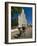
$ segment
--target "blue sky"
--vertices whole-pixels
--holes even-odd
[[[23,6],[24,12],[26,15],[27,22],[28,24],[32,24],[32,7],[24,7]],[[11,17],[11,19],[13,19],[17,18],[18,14],[16,11],[15,17]]]
[[[24,12],[25,12],[28,24],[32,24],[32,7],[24,7]]]

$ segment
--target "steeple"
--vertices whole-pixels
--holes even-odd
[[[22,12],[24,15],[24,9],[22,7]]]
[[[22,11],[20,15],[18,15],[18,22],[19,26],[23,27],[21,26],[23,25],[27,26],[27,22],[25,12],[24,14],[24,9],[22,7]]]

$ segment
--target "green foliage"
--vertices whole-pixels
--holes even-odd
[[[22,8],[20,7],[11,7],[11,17],[15,17],[15,16],[17,13],[20,14],[22,10]],[[11,22],[11,27],[13,28],[17,26],[18,24],[18,18],[14,18],[16,19],[12,19]]]
[[[22,10],[22,8],[20,7],[11,7],[12,14],[13,13],[19,12],[18,13],[20,14]]]
[[[18,26],[18,19],[15,19],[11,21],[11,27],[14,28],[17,26]]]

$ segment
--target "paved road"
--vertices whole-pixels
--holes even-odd
[[[21,35],[19,31],[17,31],[11,32],[11,39],[17,39],[28,38],[32,38],[32,29],[28,28],[30,29],[26,29],[23,33],[22,31]],[[19,34],[20,34],[20,35],[19,36]]]

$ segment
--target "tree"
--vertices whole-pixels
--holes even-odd
[[[17,12],[18,13],[20,14],[22,10],[22,8],[20,7],[11,7],[11,11],[13,14]]]
[[[17,18],[16,14],[18,13],[19,15],[22,11],[22,8],[20,7],[11,7],[11,18],[12,18],[16,17],[15,19],[11,19],[11,25],[12,29],[13,27],[18,25],[18,18]]]

